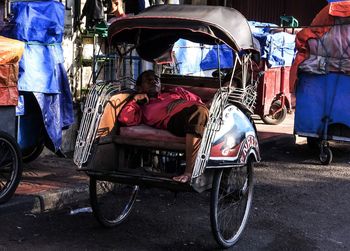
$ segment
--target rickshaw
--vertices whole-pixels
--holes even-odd
[[[255,126],[251,117],[253,113],[258,79],[252,72],[254,61],[259,58],[259,52],[254,47],[251,32],[246,19],[235,9],[216,6],[172,5],[155,5],[134,16],[127,16],[116,20],[110,24],[108,32],[109,45],[114,45],[119,56],[119,65],[123,65],[123,59],[134,49],[142,59],[153,62],[168,62],[173,44],[180,38],[211,45],[227,44],[235,53],[233,67],[230,72],[221,72],[219,59],[217,72],[208,77],[161,74],[162,87],[180,86],[200,96],[204,102],[210,103],[209,118],[196,159],[194,169],[189,183],[178,183],[171,178],[183,172],[184,164],[185,138],[177,137],[166,131],[143,125],[124,127],[116,122],[119,110],[132,98],[135,91],[128,89],[136,81],[121,75],[114,81],[99,81],[91,87],[86,100],[74,153],[74,161],[78,169],[86,172],[90,179],[89,187],[91,207],[96,218],[104,227],[113,227],[123,222],[130,213],[140,188],[155,187],[178,192],[183,191],[191,191],[199,193],[210,191],[211,195],[210,208],[210,218],[213,234],[218,244],[225,248],[233,246],[239,239],[247,222],[252,203],[253,189],[253,163],[260,161],[259,143]],[[234,74],[239,67],[239,76]]]

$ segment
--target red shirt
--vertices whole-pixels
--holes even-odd
[[[175,114],[179,112],[183,109],[189,107],[193,105],[204,105],[201,100],[198,96],[180,87],[176,87],[168,92],[160,93],[157,98],[150,98],[149,103],[140,106],[133,100],[127,103],[123,108],[118,117],[118,121],[127,126],[137,125],[141,123],[157,128],[162,129],[166,129],[169,121],[171,117]],[[176,104],[169,112],[169,104],[176,100],[183,100],[183,102]]]

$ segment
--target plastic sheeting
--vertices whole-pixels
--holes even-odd
[[[13,2],[11,5],[11,11],[14,16],[9,25],[8,36],[25,42],[25,50],[20,65],[20,73],[18,87],[20,91],[27,91],[47,93],[60,93],[59,88],[59,83],[57,83],[57,65],[63,62],[63,51],[61,46],[64,30],[64,17],[65,13],[63,4],[56,1],[35,1],[25,2]]]
[[[280,31],[276,33],[274,29],[278,28],[277,24],[257,22],[255,21],[250,21],[249,24],[252,30],[253,36],[259,41],[261,49],[261,58],[267,59],[266,60],[269,68],[274,67],[291,66],[295,57],[296,53],[295,46],[295,35]]]
[[[64,20],[65,12],[63,4],[57,1],[51,0],[45,1],[15,1],[11,3],[11,12],[14,17],[11,22],[10,37],[14,37],[22,41],[34,41],[48,44],[61,43],[64,30]]]
[[[228,45],[222,44],[224,45],[216,46],[211,46],[211,48],[200,64],[201,69],[204,70],[217,69],[218,67],[218,53],[220,56],[220,68],[232,68],[233,66],[233,54],[232,49],[227,46]]]
[[[18,91],[17,87],[18,75],[18,62],[22,55],[24,48],[24,43],[17,40],[6,38],[0,35],[0,106],[16,106],[18,101]]]
[[[58,94],[60,93],[60,85],[59,70],[58,68],[60,64],[64,63],[62,46],[59,44],[51,45],[44,45],[36,43],[30,44],[26,43],[25,50],[22,59],[19,64],[20,74],[18,87],[20,91],[26,91],[43,93]]]
[[[349,46],[350,42],[350,25],[343,18],[335,17],[335,25],[326,33],[322,37],[316,38],[318,39],[311,38],[307,40],[309,51],[309,57],[299,65],[299,70],[303,72],[313,73],[318,74],[326,74],[329,72],[342,72],[350,75],[350,50]]]
[[[14,16],[9,26],[11,28],[5,32],[10,36],[25,42],[25,50],[22,59],[19,64],[19,91],[33,92],[41,111],[43,120],[47,133],[54,147],[53,151],[58,151],[60,147],[62,139],[62,128],[68,126],[73,123],[73,119],[72,100],[66,71],[63,66],[63,53],[61,45],[64,31],[64,20],[65,14],[64,5],[57,1],[20,1],[12,2],[11,7],[11,11]],[[31,135],[25,135],[27,138]]]
[[[180,72],[178,73],[185,75],[205,75],[204,71],[218,68],[217,46],[213,46],[196,43],[183,39],[179,39],[175,44],[173,49],[175,53],[176,60],[177,66]],[[228,46],[224,45],[219,45],[220,57],[220,68],[227,68],[232,67],[233,63],[233,55],[232,51]]]
[[[320,75],[303,73],[299,77],[299,82],[296,91],[296,99],[295,124],[294,126],[296,134],[311,134],[321,136],[325,129],[324,117],[328,116],[330,120],[330,125],[339,124],[345,126],[350,130],[350,105],[349,101],[350,93],[350,76],[338,73],[332,73],[324,75]]]
[[[296,54],[295,45],[295,35],[284,32],[280,32],[276,33],[267,35],[266,44],[262,58],[266,58],[268,63],[268,67],[272,67],[291,66],[293,62],[294,58]]]

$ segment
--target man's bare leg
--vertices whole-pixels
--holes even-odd
[[[186,134],[186,147],[185,151],[186,155],[186,166],[185,171],[182,175],[173,177],[173,181],[174,180],[181,183],[186,183],[190,181],[192,174],[197,154],[200,146],[201,140],[201,138],[194,136],[196,135],[190,134]]]

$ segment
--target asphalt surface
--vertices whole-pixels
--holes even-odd
[[[36,184],[37,191],[31,194],[22,186],[14,198],[8,202],[8,206],[2,205],[0,219],[1,223],[0,250],[57,250],[61,249],[78,250],[220,250],[211,233],[209,217],[209,193],[174,193],[157,189],[147,189],[141,191],[131,214],[125,223],[114,229],[104,229],[97,223],[88,207],[87,180],[84,174],[75,171],[69,172],[72,168],[69,158],[64,165],[53,157],[46,156],[32,164],[31,177],[24,175],[24,182]],[[274,128],[282,132],[272,132],[261,146],[262,162],[256,165],[254,170],[255,182],[253,205],[248,224],[241,239],[232,250],[350,250],[350,145],[337,142],[331,144],[334,157],[332,163],[327,166],[319,164],[317,149],[309,149],[304,140],[298,138],[296,143],[292,132],[291,121]],[[261,124],[257,121],[258,131],[268,130],[268,126]],[[65,186],[65,193],[59,193],[63,186],[56,180],[60,180]],[[45,161],[42,167],[46,172],[38,171],[43,160]],[[22,206],[24,198],[28,200],[26,206]],[[44,199],[50,195],[55,199]]]

